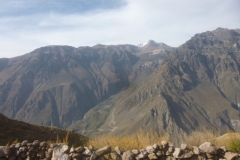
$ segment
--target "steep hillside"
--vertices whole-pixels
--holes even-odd
[[[6,145],[7,143],[11,144],[12,142],[16,140],[20,142],[24,140],[28,140],[29,142],[33,142],[34,140],[45,141],[49,141],[56,142],[58,136],[59,140],[63,140],[68,134],[68,139],[69,145],[73,145],[77,146],[82,145],[88,142],[88,138],[77,133],[70,131],[59,129],[55,127],[48,127],[29,124],[18,120],[12,120],[1,114],[0,115],[0,126],[1,130],[0,135],[0,146]]]
[[[70,128],[91,136],[102,133],[112,133],[117,135],[135,132],[142,128],[145,130],[153,129],[161,133],[170,133],[173,137],[177,137],[184,132],[190,133],[191,131],[206,128],[212,129],[214,131],[226,132],[228,130],[240,131],[240,76],[240,35],[239,30],[231,30],[220,28],[213,31],[197,34],[184,44],[174,50],[170,57],[160,66],[143,82],[135,86],[133,86],[101,103],[89,111],[85,116],[83,120],[75,122]]]
[[[92,47],[82,47],[76,48],[68,46],[50,46],[39,48],[28,54],[10,59],[0,59],[0,112],[9,117],[36,124],[61,127],[66,128],[74,122],[83,118],[84,114],[90,109],[95,106],[100,102],[121,91],[129,87],[132,82],[138,83],[144,80],[161,62],[166,56],[169,51],[165,50],[158,54],[149,54],[157,48],[150,50],[146,54],[143,49],[132,45],[117,45],[113,46],[101,45],[97,45]]]

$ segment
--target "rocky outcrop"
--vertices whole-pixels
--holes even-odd
[[[92,146],[86,147],[70,147],[65,144],[50,144],[46,142],[40,142],[37,140],[32,143],[30,143],[26,140],[21,143],[14,144],[9,147],[5,146],[0,146],[0,159],[3,160],[38,160],[42,159],[47,160],[106,160],[107,158],[113,160],[201,160],[206,159],[213,160],[240,160],[240,154],[231,152],[224,147],[220,147],[220,148],[209,142],[205,142],[198,147],[196,146],[188,147],[187,144],[181,144],[181,148],[175,148],[173,144],[169,142],[163,141],[159,144],[155,144],[139,150],[135,149],[131,150],[127,150],[122,152],[118,146],[113,149],[116,151],[112,151],[110,146],[106,146],[102,148],[96,149]]]

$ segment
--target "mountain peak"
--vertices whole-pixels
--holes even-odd
[[[153,45],[154,46],[160,45],[164,43],[158,43],[153,40],[149,40],[148,42],[137,45],[138,47],[151,46]]]

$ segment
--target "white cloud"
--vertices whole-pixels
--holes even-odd
[[[239,28],[240,24],[240,12],[237,7],[240,3],[236,0],[224,1],[220,3],[216,0],[209,1],[205,0],[200,1],[184,0],[175,1],[173,0],[166,1],[162,0],[127,0],[127,6],[112,10],[95,10],[90,12],[69,14],[53,13],[42,13],[24,16],[0,17],[0,49],[1,47],[0,57],[11,57],[26,53],[31,51],[38,47],[49,45],[71,45],[77,47],[79,46],[94,45],[98,43],[107,44],[137,44],[152,39],[159,42],[163,42],[171,46],[179,46],[195,34],[209,30],[213,30],[218,27],[235,28]]]

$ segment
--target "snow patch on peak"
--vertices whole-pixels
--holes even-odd
[[[139,44],[138,43],[137,47],[141,47],[140,48],[145,46],[148,45],[155,45],[164,46],[165,44],[161,42],[161,43],[156,42],[153,40],[149,40],[148,42]]]

